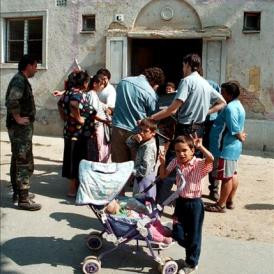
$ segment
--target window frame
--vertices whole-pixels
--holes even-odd
[[[82,14],[82,24],[80,33],[95,33],[96,29],[96,15],[94,14]],[[88,17],[93,17],[94,19],[94,29],[92,30],[85,30],[84,27],[84,19]]]
[[[67,5],[67,0],[55,0],[55,3],[56,7],[66,7]]]
[[[261,31],[261,11],[244,11],[243,24],[243,33],[260,33]],[[247,22],[247,17],[250,16],[256,16],[257,22],[257,29],[253,29],[249,28],[246,26]]]
[[[7,62],[8,58],[7,54],[8,54],[8,36],[7,30],[8,32],[7,24],[8,26],[8,20],[15,19],[19,19],[17,20],[24,19],[29,19],[42,18],[42,62],[38,64],[38,69],[47,69],[47,47],[48,39],[47,41],[48,33],[48,11],[47,10],[43,11],[33,11],[31,12],[27,11],[17,12],[13,12],[1,13],[1,34],[0,32],[1,38],[0,51],[1,57],[0,68],[18,68],[18,62]]]

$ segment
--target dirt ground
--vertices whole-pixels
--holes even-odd
[[[225,213],[214,213],[206,212],[205,217],[204,230],[204,234],[208,235],[221,236],[236,239],[274,243],[274,177],[274,153],[246,151],[241,157],[239,163],[239,187],[236,195],[235,202],[236,208],[233,210],[229,210]],[[63,144],[63,138],[42,137],[34,136],[34,152],[35,162],[38,166],[41,163],[45,164],[45,161],[50,158],[49,165],[56,164],[61,171]],[[10,158],[10,146],[6,134],[1,133],[1,181],[9,181],[8,169]],[[204,195],[208,195],[207,180],[204,181]],[[56,175],[56,181],[63,180],[58,175],[59,171]],[[167,216],[172,212],[172,208],[167,208]],[[203,200],[209,202],[206,198]],[[45,170],[41,173],[48,171]]]
[[[253,240],[270,243],[274,243],[274,158],[274,154],[261,152],[245,151],[239,161],[239,168],[238,172],[239,180],[239,185],[235,200],[235,210],[226,210],[226,213],[216,213],[206,212],[204,228],[204,233],[218,236],[222,236],[235,239],[241,239],[251,241]],[[204,186],[204,193],[208,195],[207,182]],[[209,201],[208,199],[204,199],[204,201]]]

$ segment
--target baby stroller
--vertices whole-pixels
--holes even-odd
[[[176,274],[178,270],[178,266],[176,262],[170,258],[166,259],[162,259],[159,255],[155,254],[154,243],[148,229],[149,225],[156,220],[158,213],[162,210],[162,206],[167,205],[176,198],[184,186],[185,182],[183,179],[180,187],[161,205],[154,205],[149,215],[141,219],[136,219],[128,218],[124,216],[107,214],[104,209],[121,191],[127,182],[133,171],[134,165],[133,161],[121,163],[113,163],[105,164],[82,160],[79,167],[79,175],[80,183],[76,199],[76,205],[88,205],[92,210],[105,229],[101,232],[93,232],[89,234],[87,241],[87,245],[90,250],[95,251],[100,250],[103,244],[103,235],[106,234],[114,239],[115,247],[102,253],[98,256],[87,256],[84,260],[82,266],[83,273],[98,273],[101,268],[101,261],[104,256],[115,250],[121,245],[125,244],[133,240],[137,240],[137,248],[138,246],[138,241],[144,241],[149,249],[151,255],[158,264],[160,273]],[[152,184],[143,191],[144,193],[157,182],[157,178]],[[158,251],[164,247],[166,248],[166,245],[163,246],[159,243]]]

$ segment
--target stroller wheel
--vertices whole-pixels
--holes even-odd
[[[178,269],[178,266],[176,262],[172,260],[168,260],[170,261],[166,261],[164,265],[161,266],[161,271],[160,269],[161,274],[173,274],[177,273]]]
[[[101,249],[102,245],[103,245],[102,238],[100,234],[101,233],[95,232],[91,232],[93,233],[90,233],[87,239],[86,244],[89,249],[93,251],[97,251],[97,250]]]
[[[94,273],[98,273],[100,271],[101,267],[101,262],[95,257],[91,258],[85,258],[84,262],[83,263],[82,269],[83,273],[87,274]]]

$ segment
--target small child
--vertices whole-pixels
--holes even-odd
[[[117,214],[124,215],[130,218],[136,218],[134,219],[142,218],[143,213],[144,214],[148,214],[148,209],[141,203],[136,199],[134,198],[128,198],[126,201],[124,197],[123,196],[123,200],[112,200],[108,205],[105,210],[106,213],[111,214]],[[161,242],[166,244],[170,244],[172,241],[171,234],[172,234],[170,230],[166,227],[163,226],[159,220],[155,220],[154,222],[150,224],[149,229],[151,236],[153,241],[157,242]]]
[[[174,83],[172,82],[167,82],[165,92],[166,90],[167,95],[168,94],[176,92],[176,88]]]
[[[129,148],[136,151],[135,168],[135,176],[133,190],[133,195],[141,192],[149,185],[153,182],[156,176],[155,169],[157,158],[157,148],[155,136],[157,127],[156,123],[147,119],[142,119],[139,125],[139,133],[129,137],[126,142]],[[155,200],[156,192],[156,187],[154,186],[148,191],[146,196],[151,198]]]
[[[194,137],[190,136],[180,136],[175,139],[175,147],[176,157],[165,168],[165,158],[163,154],[160,154],[160,177],[163,178],[169,175],[176,167],[180,169],[186,181],[186,184],[179,197],[176,201],[175,211],[174,213],[175,221],[173,227],[173,238],[178,241],[179,245],[183,246],[186,251],[186,256],[185,265],[178,273],[182,274],[194,272],[197,267],[201,249],[202,227],[204,216],[204,208],[201,196],[202,189],[201,184],[201,180],[212,170],[214,157],[202,144],[202,140],[195,135]],[[206,158],[202,159],[194,157],[195,148],[200,150]],[[177,187],[181,179],[177,173],[176,179]]]

